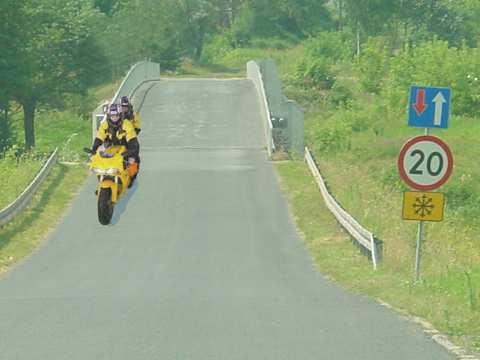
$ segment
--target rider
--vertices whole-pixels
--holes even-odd
[[[128,96],[122,96],[121,101],[121,105],[122,109],[123,117],[131,121],[134,127],[137,134],[138,135],[139,134],[141,130],[140,125],[141,127],[141,122],[139,114],[133,110],[133,105],[132,105]]]
[[[92,153],[96,153],[97,150],[102,144],[107,143],[113,145],[124,145],[127,149],[125,156],[129,164],[140,163],[139,152],[139,143],[137,138],[137,134],[134,127],[130,121],[122,118],[122,115],[117,104],[111,104],[106,116],[106,121],[102,121],[99,128],[92,147]],[[132,177],[131,186],[136,178],[137,174]]]

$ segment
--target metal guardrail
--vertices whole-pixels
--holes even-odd
[[[254,61],[249,61],[247,64],[247,78],[253,81],[255,85],[259,98],[260,96],[262,111],[262,115],[264,119],[264,123],[265,133],[267,145],[268,156],[271,157],[273,152],[275,151],[275,147],[273,139],[273,127],[272,122],[270,116],[270,112],[264,85],[263,77],[259,65]]]
[[[317,183],[328,208],[339,222],[359,244],[370,253],[373,264],[373,267],[376,271],[379,260],[379,254],[380,256],[378,245],[372,232],[368,231],[361,225],[347,212],[342,208],[328,190],[325,182],[317,166],[309,149],[306,146],[305,151],[305,159],[311,172]]]
[[[149,80],[160,80],[160,64],[148,61],[142,61],[133,65],[129,70],[111,101],[103,103],[94,110],[92,114],[92,140],[95,138],[98,126],[105,116],[103,109],[104,105],[106,105],[117,102],[123,96],[129,96],[137,90],[140,85]]]
[[[0,211],[0,227],[4,226],[14,219],[30,202],[35,193],[38,188],[43,182],[46,177],[50,172],[57,160],[58,156],[58,148],[56,148],[44,165],[33,180],[24,191],[20,194],[18,198],[6,207]]]

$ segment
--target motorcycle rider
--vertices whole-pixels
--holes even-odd
[[[139,114],[135,112],[128,96],[122,96],[121,101],[121,105],[122,109],[123,117],[131,121],[134,127],[137,134],[138,135],[139,134],[141,130],[140,125],[141,127],[141,120]]]
[[[92,146],[92,154],[94,154],[102,144],[119,145],[124,145],[127,149],[125,157],[129,165],[136,163],[138,166],[140,162],[139,153],[140,146],[137,138],[137,134],[134,127],[130,121],[123,118],[121,113],[117,104],[111,104],[106,115],[106,120],[102,121],[98,130],[96,137]],[[130,185],[131,186],[136,178],[138,171],[132,178]]]

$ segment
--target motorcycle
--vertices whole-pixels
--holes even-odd
[[[99,181],[97,191],[95,192],[98,198],[98,220],[103,225],[108,225],[111,221],[114,210],[114,206],[128,189],[132,181],[133,176],[138,172],[138,166],[135,162],[131,163],[125,160],[125,155],[127,151],[126,147],[122,145],[102,146],[93,154],[90,148],[84,148],[84,151],[91,155],[90,169],[97,177]]]

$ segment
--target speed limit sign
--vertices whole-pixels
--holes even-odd
[[[437,137],[427,135],[411,138],[402,148],[398,158],[398,163],[397,163],[401,178],[412,188],[423,191],[428,191],[436,189],[443,185],[448,179],[452,173],[453,167],[453,157],[451,152],[447,145]]]

